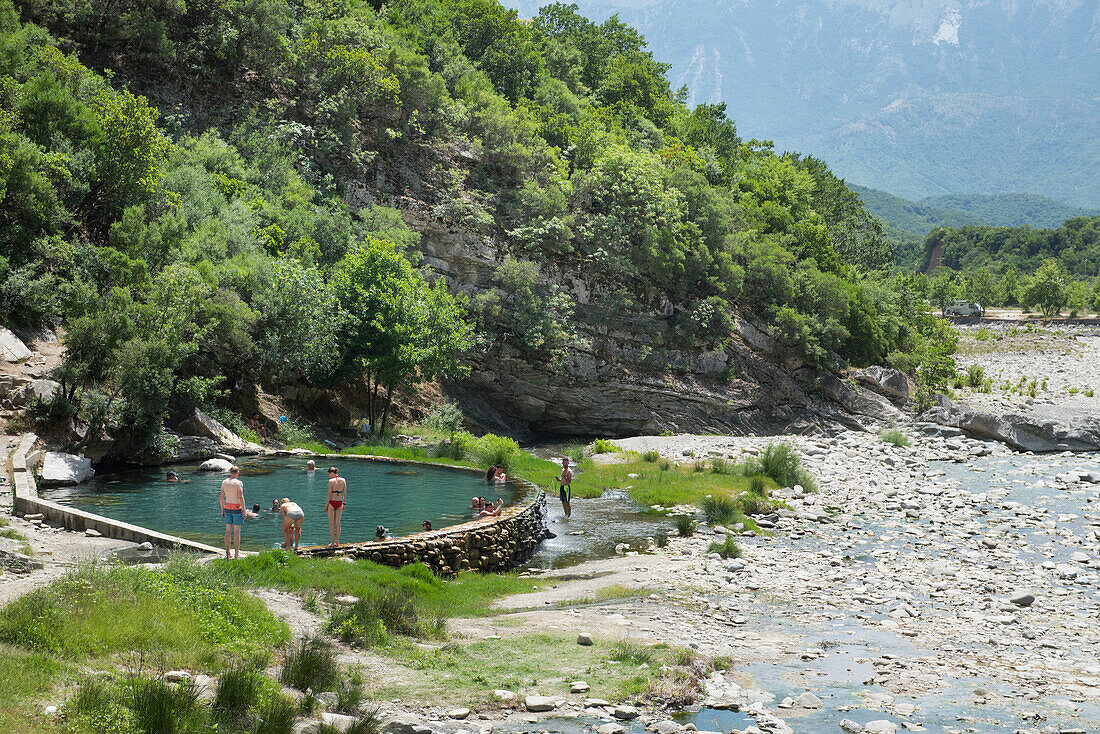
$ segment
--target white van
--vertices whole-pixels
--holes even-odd
[[[944,310],[944,315],[963,316],[978,316],[980,317],[984,315],[984,309],[979,303],[963,300],[959,300],[947,305]]]

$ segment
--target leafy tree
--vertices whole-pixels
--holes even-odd
[[[936,270],[930,279],[929,286],[929,300],[944,313],[947,304],[957,299],[959,291],[958,284],[954,272],[946,268]]]
[[[1045,261],[1031,278],[1027,280],[1021,292],[1021,305],[1028,309],[1038,307],[1046,317],[1056,316],[1067,303],[1067,287],[1069,283],[1069,276],[1065,264],[1060,260],[1052,258]]]
[[[344,372],[347,377],[363,376],[366,380],[368,399],[368,421],[372,431],[384,432],[394,389],[400,386],[413,386],[421,380],[439,377],[459,377],[468,370],[458,362],[458,355],[472,346],[472,329],[464,319],[465,299],[448,293],[442,279],[430,285],[392,242],[370,238],[348,253],[333,269],[332,283],[342,307],[347,315],[339,335]]]
[[[302,380],[318,382],[331,374],[340,358],[337,336],[345,317],[333,290],[324,280],[320,271],[289,258],[283,258],[275,262],[270,286],[257,296],[256,305],[259,315],[257,326],[257,351],[262,363],[265,378],[281,384]]]

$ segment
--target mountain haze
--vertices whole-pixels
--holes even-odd
[[[743,137],[771,138],[780,149],[814,153],[847,179],[911,199],[943,195],[1020,191],[1048,195],[1083,208],[1100,206],[1100,62],[1100,7],[1095,0],[1042,0],[1028,2],[833,0],[745,2],[736,0],[580,0],[580,11],[597,19],[615,14],[644,33],[656,58],[672,64],[672,86],[687,85],[690,102],[725,102]],[[537,2],[523,0],[511,3],[527,16],[537,12]]]

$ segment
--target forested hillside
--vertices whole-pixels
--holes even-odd
[[[163,449],[161,421],[199,406],[248,409],[249,384],[278,392],[288,385],[349,388],[368,397],[369,417],[384,422],[392,392],[433,376],[458,378],[504,348],[553,380],[569,372],[570,355],[589,349],[600,319],[662,316],[677,343],[653,343],[633,359],[656,374],[668,369],[668,350],[718,348],[730,339],[735,314],[757,321],[769,332],[780,358],[826,368],[835,353],[859,365],[892,360],[937,376],[952,346],[905,279],[884,274],[889,254],[877,222],[843,183],[813,157],[783,156],[740,138],[723,105],[686,106],[637,32],[614,20],[594,25],[563,4],[549,6],[530,24],[490,0],[406,0],[323,5],[223,0],[153,7],[141,2],[0,1],[0,220],[0,320],[28,326],[63,326],[68,350],[61,395],[43,413],[70,423],[82,444],[109,440],[117,451]],[[419,267],[427,233],[466,241],[465,261],[488,258],[494,270],[448,270],[448,284]]]
[[[922,271],[931,272],[931,296],[938,306],[960,297],[995,306],[1021,306],[1054,315],[1066,308],[1078,314],[1090,311],[1100,312],[1100,217],[1076,217],[1056,229],[990,227],[936,228],[925,239]]]

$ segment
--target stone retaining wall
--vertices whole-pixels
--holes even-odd
[[[43,499],[38,496],[36,480],[28,467],[27,457],[32,451],[37,438],[34,434],[26,434],[11,455],[11,470],[14,491],[13,502],[13,512],[20,516],[40,514],[45,522],[71,530],[81,532],[91,529],[106,537],[138,543],[148,542],[159,547],[217,554],[223,553],[221,549],[116,520]]]

